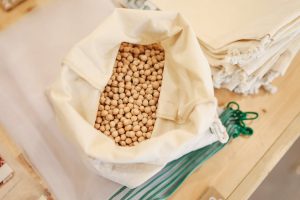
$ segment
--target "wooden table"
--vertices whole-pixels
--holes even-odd
[[[275,83],[278,87],[279,91],[273,95],[262,92],[258,95],[254,96],[244,96],[236,95],[225,90],[216,90],[216,95],[219,101],[219,106],[225,106],[228,102],[233,100],[238,102],[244,111],[255,111],[260,113],[259,119],[254,121],[251,125],[255,131],[254,135],[248,138],[244,137],[240,137],[236,139],[229,144],[221,151],[207,161],[189,177],[174,195],[169,199],[176,200],[181,200],[185,199],[192,200],[201,199],[205,193],[212,191],[212,188],[218,191],[224,198],[232,200],[242,200],[247,199],[272,169],[297,138],[300,134],[300,53],[295,59],[285,76],[277,79]],[[7,137],[3,130],[0,133],[0,144],[11,152],[7,153],[8,159],[20,166],[26,175],[24,180],[28,180],[31,186],[30,191],[40,194],[46,193],[44,187],[40,178],[25,161],[24,156]],[[24,14],[31,10],[36,4],[47,0],[28,0],[28,2],[21,5],[16,10],[9,13],[4,13],[0,10],[0,30],[8,25]],[[12,200],[18,196],[28,184],[21,184],[13,189],[9,194]]]
[[[186,199],[191,200],[202,199],[201,197],[212,188],[218,191],[218,193],[226,199],[235,200],[241,200],[248,199],[255,190],[276,164],[300,135],[300,55],[299,53],[289,68],[286,75],[277,79],[274,84],[278,86],[278,92],[273,95],[262,92],[258,95],[254,96],[242,96],[234,94],[225,90],[216,90],[216,95],[219,101],[219,106],[224,106],[228,102],[233,100],[239,103],[242,111],[255,111],[259,113],[260,117],[251,124],[255,132],[252,137],[240,137],[232,141],[222,150],[206,162],[188,178],[180,188],[170,199],[175,200],[179,200]]]
[[[0,127],[0,153],[6,161],[10,167],[14,170],[14,174],[12,178],[6,183],[0,187],[0,199],[7,200],[16,200],[20,199],[33,200],[52,200],[51,194],[49,192],[45,183],[34,168],[31,165],[26,158],[24,154],[9,137],[5,130]]]

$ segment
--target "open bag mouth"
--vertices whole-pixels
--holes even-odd
[[[101,24],[96,30],[73,47],[64,60],[61,76],[58,82],[51,87],[49,94],[50,99],[58,116],[58,120],[64,131],[73,140],[77,143],[90,158],[98,159],[102,162],[115,163],[143,163],[162,164],[179,157],[196,148],[204,133],[209,127],[213,120],[216,113],[216,105],[209,66],[199,46],[195,35],[190,26],[180,14],[172,12],[143,11],[122,9],[118,9]],[[151,139],[144,141],[135,146],[128,148],[118,146],[110,138],[96,130],[94,126],[100,95],[112,75],[114,64],[120,45],[124,41],[135,44],[143,45],[155,43],[160,43],[165,51],[165,62],[160,96],[158,100],[157,117]]]

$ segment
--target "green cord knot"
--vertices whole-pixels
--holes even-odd
[[[227,132],[229,136],[235,138],[239,136],[240,134],[244,135],[249,136],[253,134],[253,129],[247,126],[244,121],[257,119],[259,115],[255,112],[244,112],[240,110],[240,107],[238,103],[234,102],[229,102],[226,107],[224,111],[220,116],[221,121],[222,123],[226,128]]]

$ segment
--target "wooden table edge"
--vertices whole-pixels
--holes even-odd
[[[298,114],[287,127],[282,133],[268,149],[258,162],[254,166],[244,178],[231,193],[226,199],[231,200],[235,200],[248,199],[251,195],[263,181],[275,166],[300,136],[300,114]]]

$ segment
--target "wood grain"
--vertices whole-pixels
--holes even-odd
[[[278,87],[279,91],[273,95],[262,92],[256,96],[244,96],[233,94],[225,90],[216,90],[216,95],[219,101],[219,105],[223,106],[228,102],[233,100],[238,102],[244,111],[254,111],[259,112],[260,117],[251,124],[255,131],[253,136],[249,137],[240,137],[234,140],[221,151],[205,163],[195,173],[191,175],[175,194],[170,199],[174,200],[189,199],[189,200],[198,199],[205,191],[209,187],[214,187],[223,197],[233,199],[246,199],[253,192],[263,179],[250,178],[259,175],[263,177],[267,175],[268,171],[272,169],[288,148],[299,136],[300,127],[300,123],[292,124],[294,132],[286,132],[287,128],[300,112],[300,67],[300,55],[299,53],[291,65],[286,75],[277,79],[275,83]],[[289,141],[278,139],[287,137]],[[292,136],[285,136],[288,134],[292,134]],[[268,159],[273,156],[275,159]],[[265,167],[256,167],[261,165]]]

